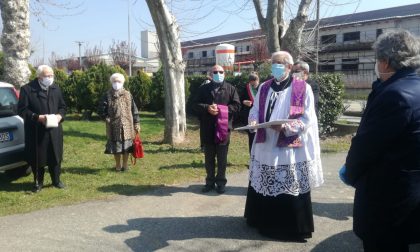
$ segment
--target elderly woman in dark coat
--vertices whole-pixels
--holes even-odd
[[[132,143],[136,133],[140,131],[139,113],[136,105],[130,92],[123,87],[125,80],[124,76],[119,73],[115,73],[109,78],[113,88],[108,90],[102,101],[99,111],[101,118],[105,120],[107,136],[108,140],[106,144],[105,153],[114,155],[116,171],[124,171],[128,170],[128,157],[132,150]],[[121,162],[121,156],[122,158],[122,165]]]
[[[373,83],[373,89],[368,98],[367,105],[356,135],[353,139],[344,167],[341,171],[341,176],[344,181],[356,188],[354,203],[354,232],[362,239],[365,251],[393,251],[398,252],[409,251],[409,243],[420,243],[420,78],[415,72],[420,66],[420,41],[407,31],[394,31],[380,35],[373,47],[376,54],[376,61],[375,70],[378,80]]]

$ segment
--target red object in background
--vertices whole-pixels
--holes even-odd
[[[134,140],[133,141],[133,149],[131,161],[134,166],[136,163],[136,159],[139,158],[143,158],[144,156],[144,151],[141,139],[139,133],[137,133]],[[133,160],[132,158],[134,158],[134,162]]]

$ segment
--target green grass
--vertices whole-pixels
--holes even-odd
[[[62,180],[68,188],[61,190],[53,188],[47,171],[45,175],[45,188],[39,193],[34,195],[30,192],[33,182],[32,175],[15,180],[11,180],[4,174],[0,174],[0,216],[29,212],[56,206],[73,204],[91,200],[110,199],[118,195],[137,195],[152,188],[189,182],[203,184],[205,176],[204,161],[204,156],[199,147],[199,132],[196,120],[188,119],[188,129],[185,142],[175,147],[162,143],[164,124],[164,120],[151,113],[141,113],[142,137],[145,150],[145,158],[137,160],[137,165],[125,173],[118,173],[113,170],[114,162],[113,157],[103,153],[106,140],[104,122],[97,121],[66,120],[63,125],[64,129],[64,160],[62,164]],[[233,131],[231,138],[228,159],[228,173],[232,173],[245,170],[248,160],[248,142],[247,135],[242,132]],[[335,148],[339,151],[348,149],[344,141],[333,140],[321,143],[323,151],[331,152]]]
[[[33,179],[32,175],[12,181],[4,174],[0,174],[0,216],[18,213],[23,213],[55,206],[72,204],[97,199],[108,199],[120,195],[135,195],[155,187],[183,183],[188,181],[200,184],[204,183],[205,174],[203,153],[199,150],[199,132],[195,120],[189,120],[186,142],[175,147],[162,143],[164,124],[164,120],[155,116],[151,113],[141,113],[141,120],[142,130],[141,135],[145,151],[145,158],[137,160],[137,164],[125,173],[117,173],[113,170],[114,162],[112,155],[103,154],[106,140],[104,123],[100,121],[89,121],[67,120],[63,123],[64,131],[64,160],[62,164],[62,180],[68,187],[64,190],[58,190],[51,186],[51,181],[47,171],[45,175],[45,188],[38,194],[30,193]],[[228,172],[236,172],[246,169],[248,153],[246,136],[234,131],[232,138],[228,159]]]

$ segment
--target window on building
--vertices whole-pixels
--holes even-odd
[[[215,50],[212,50],[212,56],[215,57]]]
[[[327,44],[336,43],[336,34],[332,34],[330,35],[325,35],[321,36],[321,44]]]
[[[194,57],[194,53],[193,52],[189,52],[188,55],[188,59],[193,59]]]
[[[249,52],[250,50],[250,46],[248,46],[250,45],[246,46],[246,51]]]
[[[376,32],[376,37],[380,36],[383,32],[383,29],[377,29]]]
[[[334,72],[335,68],[335,61],[333,60],[320,60],[319,69],[320,72]]]
[[[344,42],[349,41],[359,41],[360,39],[360,32],[358,31],[356,32],[352,32],[344,33],[343,36],[343,40]]]
[[[206,58],[207,56],[207,51],[202,51],[201,56],[203,57],[201,58]]]
[[[342,59],[342,71],[358,71],[359,61],[357,58],[353,58],[349,59]]]

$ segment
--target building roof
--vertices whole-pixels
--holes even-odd
[[[320,27],[323,28],[341,25],[358,23],[374,21],[397,18],[413,16],[420,16],[420,2],[419,4],[415,4],[395,7],[364,12],[355,13],[346,15],[337,16],[326,18],[320,19]],[[312,20],[307,22],[305,29],[311,29],[316,25],[316,21]]]
[[[397,18],[415,16],[420,16],[420,2],[419,4],[415,4],[396,7],[356,13],[320,19],[320,27],[323,28],[338,26],[342,25],[376,21]],[[181,47],[184,48],[203,46],[225,43],[260,37],[264,36],[264,35],[261,29],[241,32],[217,36],[200,39],[181,42]],[[305,29],[312,29],[316,25],[316,21],[312,20],[307,22]]]
[[[254,30],[235,33],[211,37],[200,39],[181,42],[181,47],[185,48],[190,47],[200,46],[211,45],[222,43],[228,43],[230,42],[242,40],[255,38],[263,36],[262,30],[258,29],[259,30]]]

